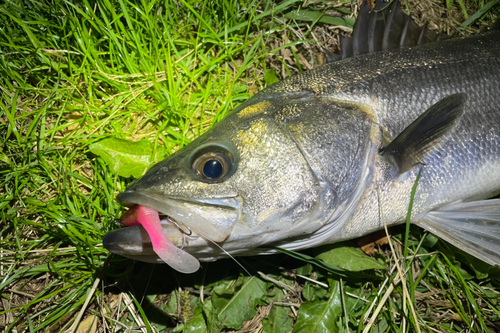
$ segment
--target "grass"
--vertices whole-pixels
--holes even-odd
[[[335,48],[333,36],[338,31],[320,23],[317,13],[326,11],[349,18],[354,8],[349,2],[305,4],[295,0],[282,2],[174,1],[44,1],[8,2],[0,4],[0,208],[1,219],[0,244],[0,326],[7,332],[74,331],[78,325],[84,331],[155,331],[167,329],[193,332],[241,329],[221,320],[224,308],[228,315],[246,322],[247,331],[284,330],[297,321],[297,327],[320,327],[325,319],[334,332],[410,332],[418,327],[424,332],[491,332],[500,331],[500,283],[492,277],[491,267],[483,267],[464,255],[456,255],[447,244],[415,228],[407,237],[404,226],[393,230],[394,252],[384,248],[375,258],[388,268],[371,279],[346,280],[302,261],[281,255],[267,258],[245,258],[240,260],[255,277],[244,277],[236,264],[226,260],[207,265],[193,276],[182,276],[161,265],[149,265],[111,256],[101,245],[102,237],[114,227],[123,210],[113,199],[132,179],[117,176],[103,160],[89,151],[89,145],[110,136],[135,141],[143,139],[171,154],[201,134],[247,98],[266,86],[265,73],[276,73],[280,79],[316,65],[320,47],[313,40]],[[483,2],[472,3],[466,16],[461,1],[449,8],[459,16],[435,21],[453,28],[474,16],[490,23],[498,5],[479,15]],[[246,303],[241,301],[246,289],[254,295],[266,290],[252,305],[251,317],[239,317]],[[314,10],[317,14],[300,21],[290,19],[292,10]],[[324,310],[323,318],[305,316],[307,309]],[[398,261],[407,273],[403,277],[393,265]],[[405,280],[407,292],[397,282]],[[416,315],[412,315],[408,303],[413,305]]]

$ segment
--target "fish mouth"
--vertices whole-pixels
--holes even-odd
[[[179,248],[173,250],[184,256],[192,256],[186,252],[184,248],[189,249],[190,245],[197,242],[202,238],[217,243],[225,241],[230,235],[235,224],[239,219],[240,205],[236,198],[200,199],[173,198],[139,191],[128,190],[117,195],[117,202],[131,209],[138,206],[146,207],[157,212],[161,218],[161,229],[171,242]],[[171,260],[162,260],[153,248],[152,235],[141,225],[133,225],[110,232],[103,238],[103,246],[112,253],[136,260],[153,263],[165,262],[175,269],[189,274],[197,268],[194,263],[188,268],[179,269],[171,264]]]

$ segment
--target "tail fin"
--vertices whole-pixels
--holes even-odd
[[[415,223],[426,229],[464,251],[474,256],[491,265],[495,265],[500,266],[500,199],[485,200],[461,203],[456,203],[443,207],[438,210],[430,212],[421,219]]]

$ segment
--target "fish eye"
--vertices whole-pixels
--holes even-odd
[[[232,170],[233,166],[233,161],[231,155],[227,152],[217,147],[217,149],[209,151],[204,149],[196,154],[192,166],[193,170],[202,177],[206,180],[210,182],[215,182],[222,179],[225,176]]]
[[[220,178],[223,172],[223,167],[221,163],[216,159],[212,159],[205,162],[203,169],[203,175],[207,178],[212,179],[216,179]]]

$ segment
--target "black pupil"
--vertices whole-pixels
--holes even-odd
[[[204,175],[208,178],[211,179],[215,179],[219,178],[222,174],[223,170],[222,164],[217,160],[213,159],[215,160],[210,160],[205,163],[203,170]]]

